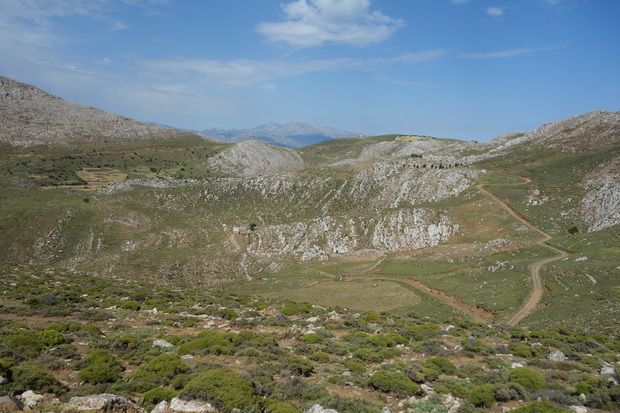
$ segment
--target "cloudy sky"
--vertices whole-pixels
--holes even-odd
[[[412,133],[451,138],[486,140],[505,132],[531,130],[543,123],[598,109],[620,111],[620,1],[612,0],[0,0],[0,74],[34,85],[66,99],[145,121],[152,121],[189,129],[251,127],[270,122],[298,121],[325,125],[367,134]]]

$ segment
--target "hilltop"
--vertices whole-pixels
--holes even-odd
[[[22,83],[0,75],[0,144],[18,148],[30,148],[43,145],[64,146],[86,143],[123,142],[154,140],[166,140],[190,137],[201,138],[198,134],[191,132],[140,122],[118,115],[110,114],[99,109],[66,101],[57,96],[52,95],[34,86]]]

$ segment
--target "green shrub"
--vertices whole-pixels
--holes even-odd
[[[454,375],[456,372],[456,368],[454,364],[448,359],[444,357],[433,357],[435,358],[430,358],[425,361],[425,366],[431,368],[436,367],[442,373],[449,375]]]
[[[382,362],[383,358],[376,352],[370,349],[366,348],[361,348],[353,353],[353,357],[356,358],[369,362]]]
[[[169,354],[164,354],[156,357],[147,364],[141,366],[130,376],[129,380],[134,384],[136,391],[144,391],[152,389],[157,386],[168,385],[177,375],[187,373],[191,370],[178,356]]]
[[[119,368],[113,365],[104,363],[92,363],[78,373],[78,379],[93,384],[112,383],[120,379]]]
[[[66,343],[66,340],[62,334],[55,330],[44,330],[39,334],[39,338],[42,343],[47,347],[51,347]]]
[[[533,370],[527,368],[521,367],[517,367],[511,371],[509,377],[510,381],[518,384],[522,386],[526,391],[531,392],[544,388],[546,384],[546,379],[539,373]]]
[[[370,377],[368,381],[368,385],[373,388],[388,393],[394,393],[400,396],[404,396],[423,395],[424,393],[423,389],[418,385],[414,383],[404,374],[400,372],[381,370],[379,370]]]
[[[5,345],[9,348],[16,351],[19,355],[25,358],[35,358],[43,349],[43,345],[37,338],[32,335],[22,334],[8,335],[4,340]]]
[[[209,334],[205,334],[200,337],[180,345],[177,350],[177,354],[182,355],[190,354],[194,352],[201,351],[215,352],[221,354],[231,354],[234,352],[230,348],[232,345],[231,341],[227,339],[225,334],[212,331],[209,331]]]
[[[127,300],[123,301],[119,301],[115,303],[116,307],[120,309],[124,309],[136,311],[139,311],[141,307],[140,303],[137,302],[132,300]]]
[[[281,402],[277,403],[274,403],[269,405],[266,410],[266,413],[300,413],[300,410],[299,410],[293,406],[287,403]]]
[[[82,361],[77,366],[82,369],[78,374],[78,378],[83,381],[93,384],[112,383],[120,379],[120,373],[123,369],[116,359],[104,350],[94,350],[86,355]]]
[[[328,362],[330,361],[330,357],[327,353],[320,351],[314,353],[308,357],[310,360],[322,363],[324,362]]]
[[[29,365],[22,365],[12,368],[12,381],[9,385],[11,390],[20,393],[29,390],[42,393],[47,393],[60,394],[66,392],[66,387],[59,382],[55,377],[40,367]]]
[[[145,404],[150,407],[158,404],[162,401],[169,401],[179,394],[175,391],[167,388],[159,387],[160,388],[155,388],[148,391],[143,395],[143,399]]]
[[[309,333],[311,334],[306,334],[302,336],[301,340],[306,343],[311,344],[315,344],[323,342],[324,338],[321,336],[315,333]]]
[[[315,364],[299,356],[293,356],[286,361],[286,366],[293,374],[301,376],[308,376],[315,371]]]
[[[491,384],[485,384],[475,387],[470,394],[469,401],[474,405],[478,407],[489,407],[492,405],[495,398],[495,386]]]
[[[288,302],[284,307],[281,312],[283,314],[287,316],[302,314],[307,314],[311,312],[312,308],[310,304],[304,303],[298,303]]]
[[[246,377],[227,369],[215,369],[199,374],[187,383],[180,395],[180,397],[187,400],[194,399],[204,400],[211,403],[219,410],[225,412],[230,412],[236,408],[240,409],[245,412],[261,411],[260,401],[255,395],[252,383]]]
[[[366,369],[363,363],[353,360],[347,360],[344,366],[353,372],[360,373],[365,373]]]
[[[522,343],[518,343],[514,342],[510,343],[508,347],[511,353],[512,354],[519,357],[530,358],[538,353],[533,347],[528,344]]]

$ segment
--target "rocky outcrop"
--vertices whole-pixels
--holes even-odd
[[[305,222],[269,226],[256,231],[248,250],[252,254],[274,258],[292,256],[304,261],[329,259],[333,255],[350,253],[361,248],[367,247],[390,252],[434,246],[447,240],[458,231],[458,225],[451,224],[448,216],[424,209],[414,209],[385,214],[374,218],[358,218],[338,219],[328,216]]]
[[[19,147],[30,147],[38,145],[68,145],[89,142],[124,141],[136,141],[156,139],[168,139],[186,136],[192,136],[208,139],[195,133],[136,121],[122,116],[113,114],[91,107],[66,101],[33,86],[0,76],[0,142]]]
[[[598,231],[607,228],[615,226],[620,224],[620,174],[606,174],[593,179],[587,180],[583,185],[588,192],[582,201],[581,209],[583,218],[589,225],[588,232]]]
[[[95,395],[80,397],[72,397],[65,407],[69,411],[76,411],[90,413],[146,413],[144,409],[141,408],[131,401],[119,396],[111,394],[98,394],[100,395]]]
[[[211,169],[219,172],[225,174],[245,176],[266,175],[299,170],[304,168],[304,161],[298,153],[292,150],[269,145],[253,140],[248,140],[235,145],[221,152],[207,161],[206,166]]]
[[[150,413],[214,413],[218,411],[209,403],[197,400],[186,401],[176,397],[169,402],[163,401],[156,406]]]

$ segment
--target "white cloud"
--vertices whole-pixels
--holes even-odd
[[[504,14],[504,10],[502,8],[493,6],[492,7],[488,7],[486,10],[486,14],[490,16],[497,17],[501,16]]]
[[[396,30],[405,25],[403,20],[389,17],[384,15],[379,11],[370,11],[370,0],[299,0],[281,5],[288,21],[271,23],[267,22],[260,23],[257,27],[257,31],[264,36],[268,41],[278,43],[285,43],[297,48],[303,48],[319,46],[327,43],[346,44],[356,46],[364,46],[375,43],[379,43],[389,38]]]
[[[130,28],[130,26],[122,22],[118,21],[111,26],[109,30],[110,31],[119,31],[126,30]]]
[[[514,57],[540,51],[553,50],[558,48],[524,48],[520,49],[510,49],[498,51],[483,53],[470,53],[462,54],[458,57],[463,58],[483,58],[481,59],[490,58],[507,58]]]
[[[317,72],[345,70],[371,70],[391,64],[416,64],[440,58],[446,53],[442,50],[433,49],[416,53],[407,53],[390,58],[374,59],[347,58],[327,59],[301,60],[296,61],[274,60],[263,61],[243,59],[224,61],[193,59],[160,60],[137,62],[154,76],[159,76],[163,73],[174,76],[175,75],[185,78],[191,76],[197,83],[222,85],[240,87],[253,87],[259,85],[264,86],[278,79]]]

